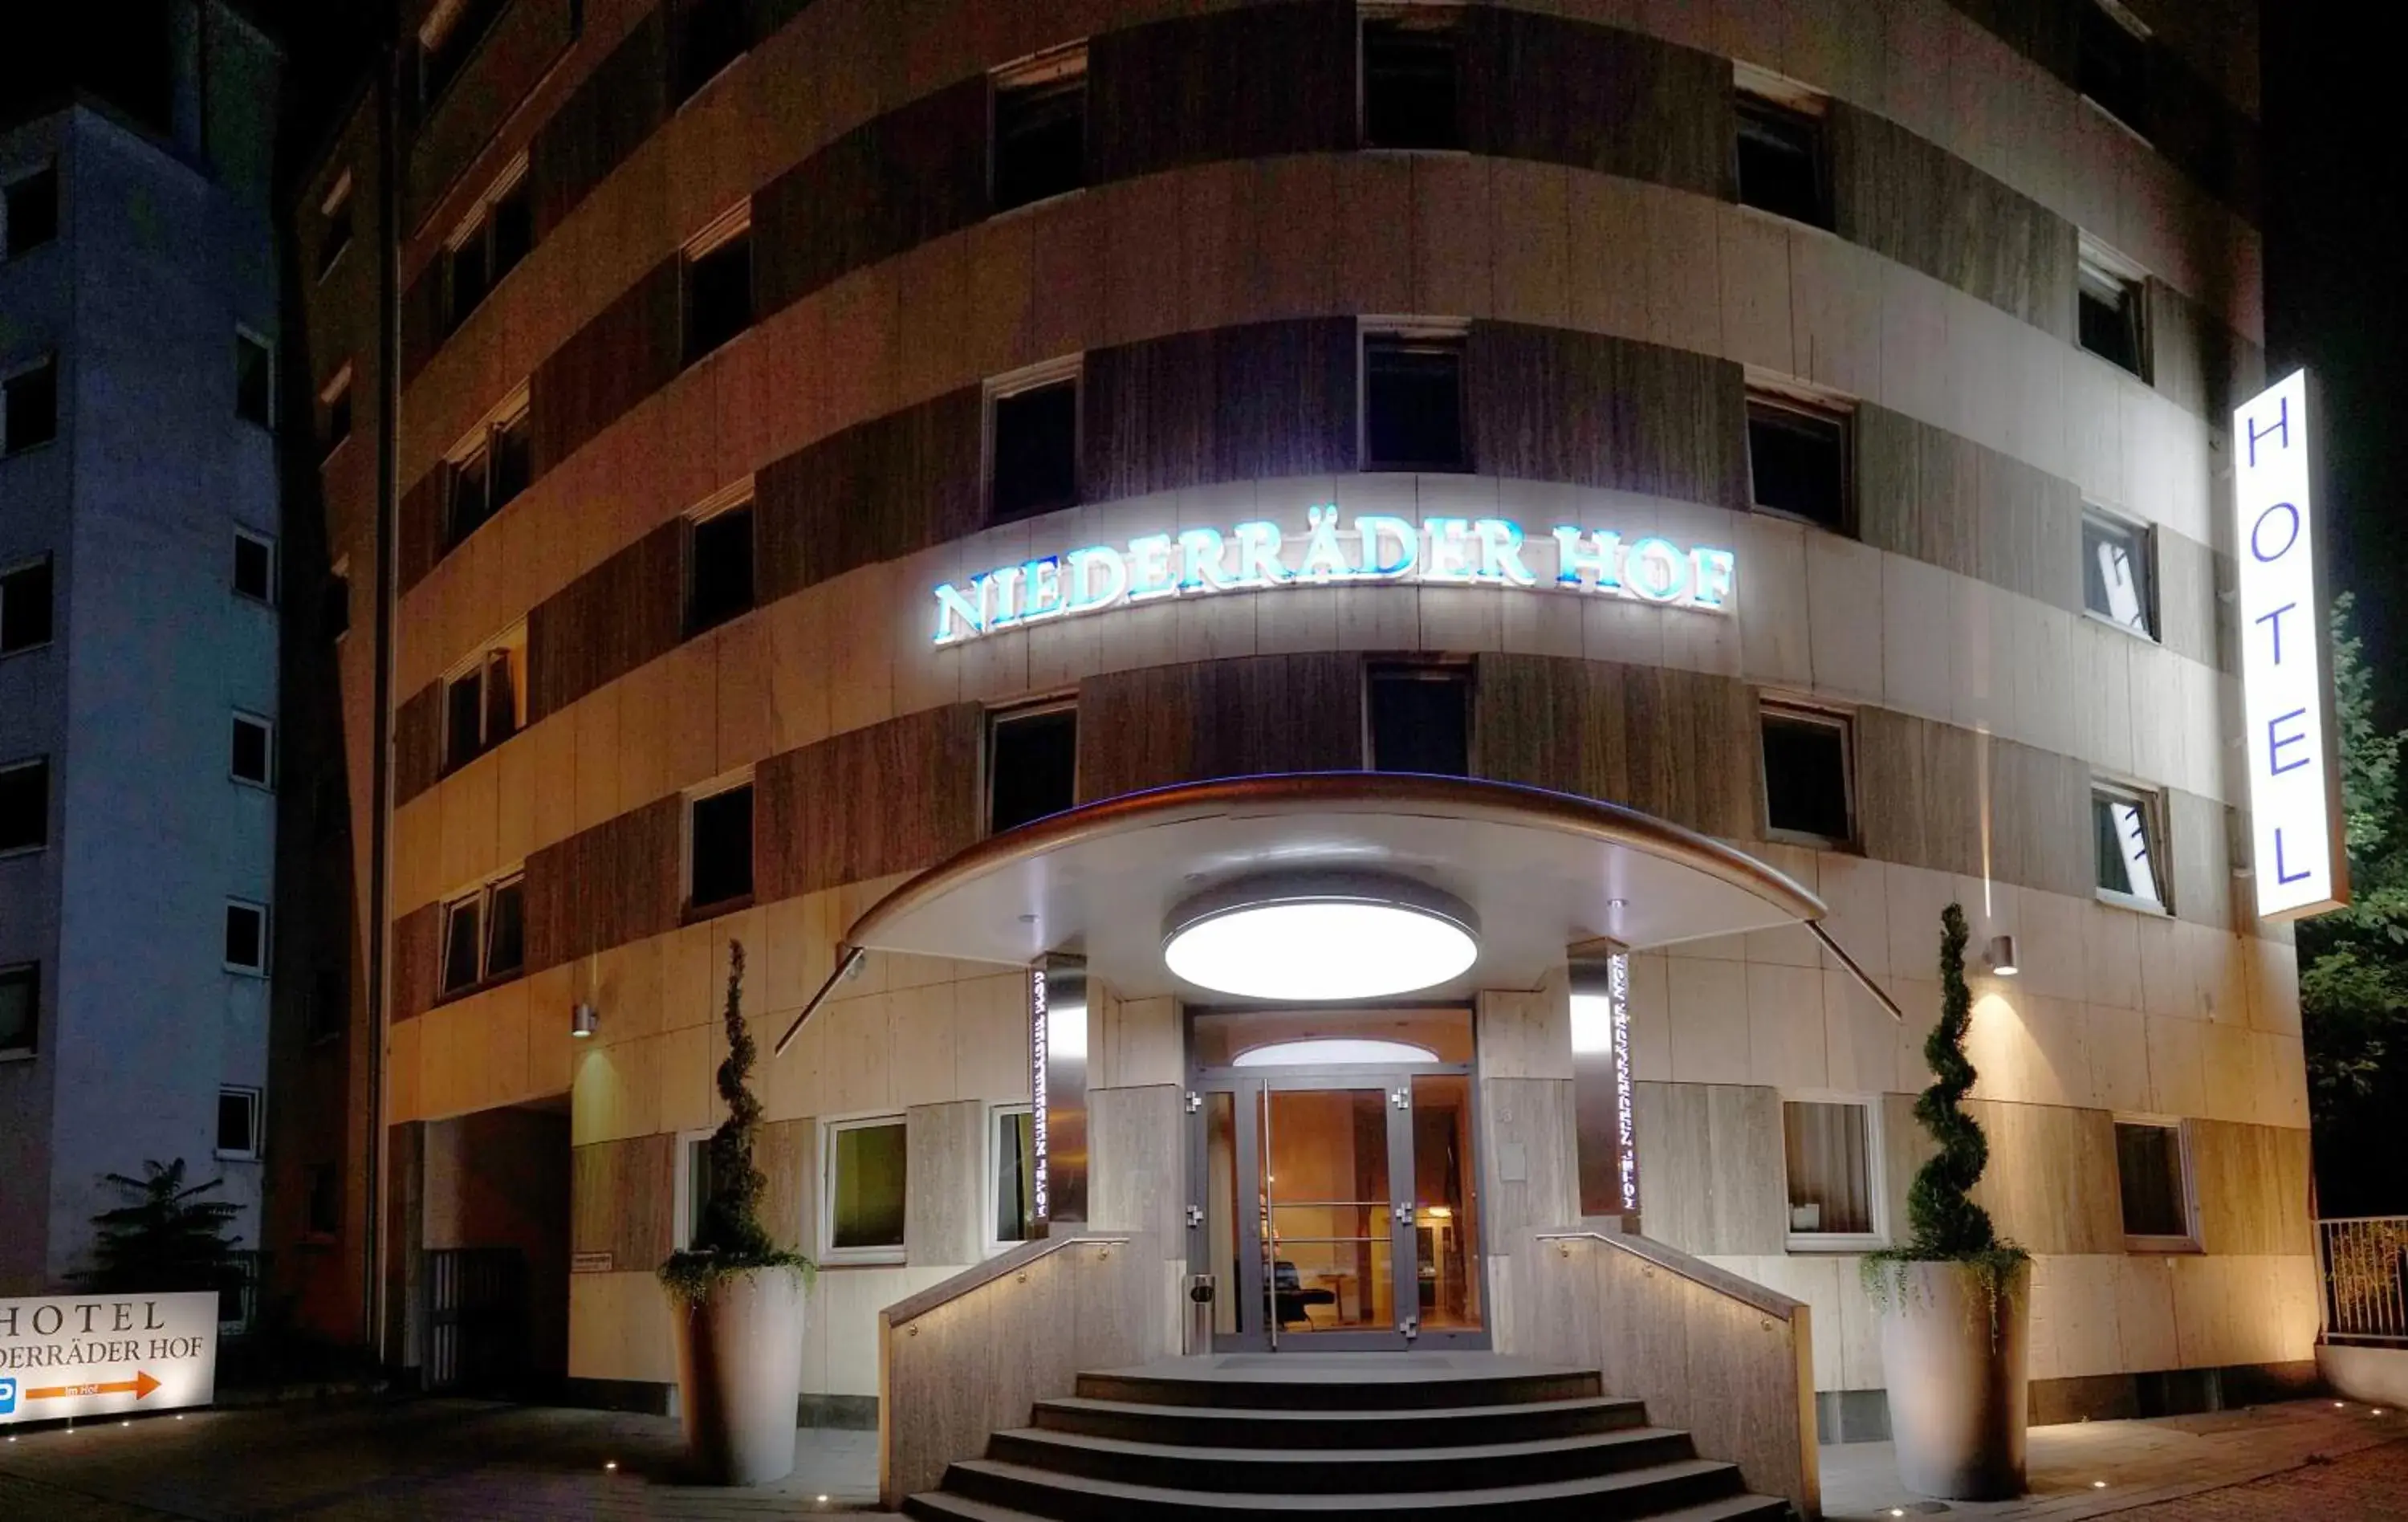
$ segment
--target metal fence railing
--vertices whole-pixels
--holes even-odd
[[[2408,1215],[2321,1219],[2315,1225],[2322,1289],[2323,1335],[2329,1340],[2408,1343]]]

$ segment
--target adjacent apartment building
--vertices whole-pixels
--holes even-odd
[[[125,6],[64,90],[10,98],[0,124],[0,1295],[42,1294],[86,1267],[94,1213],[123,1201],[102,1179],[181,1158],[191,1183],[220,1177],[246,1250],[261,1244],[277,811],[280,566],[279,251],[271,173],[280,57],[269,38],[231,7],[206,0]]]
[[[673,1382],[668,1309],[652,1276],[700,1199],[727,941],[751,949],[750,1007],[766,1045],[853,962],[761,1077],[775,1228],[820,1261],[804,1369],[822,1411],[866,1414],[879,1393],[878,1312],[1060,1219],[1152,1232],[1167,1276],[1214,1274],[1222,1347],[1509,1345],[1507,1285],[1533,1229],[1605,1215],[1811,1303],[1824,1439],[1880,1435],[1882,1369],[1856,1257],[1902,1235],[1942,905],[1972,916],[1989,1208],[2036,1256],[2034,1372],[2042,1419],[2199,1406],[2300,1377],[2316,1328],[2305,1089],[2290,934],[2253,914],[2241,774],[2226,420],[2263,379],[2255,9],[2241,3],[1417,4],[798,0],[407,0],[399,49],[294,207],[308,391],[320,399],[325,553],[349,598],[338,700],[359,916],[325,941],[355,990],[312,1104],[352,1093],[374,1121],[317,1142],[327,1259],[364,1267],[384,1350],[440,1385],[511,1370],[656,1408]],[[1460,929],[1475,958],[1384,1002],[1248,997],[1162,951],[1256,871],[1352,865]],[[1711,913],[1671,876],[1547,878],[1558,857],[1426,845],[1572,813],[1533,797],[1612,803],[1639,857],[1750,883],[1770,921]],[[1592,1178],[1589,998],[1621,1001],[1630,1147]],[[1083,956],[1079,1094],[1032,1061],[1032,967]],[[1067,897],[1079,852],[1143,823],[1166,826]],[[1584,945],[1624,959],[1627,990],[1584,984]],[[1396,1236],[1311,1213],[1393,1202]],[[1846,947],[1879,998],[1798,922]]]

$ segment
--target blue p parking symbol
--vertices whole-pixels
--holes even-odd
[[[18,1401],[18,1383],[14,1378],[0,1377],[0,1415],[13,1414]]]

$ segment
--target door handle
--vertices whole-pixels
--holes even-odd
[[[1200,1227],[1204,1221],[1204,1211],[1201,1206],[1191,1204],[1185,1207],[1186,1225],[1191,1228]]]
[[[1414,1216],[1414,1205],[1408,1203],[1397,1203],[1393,1208],[1395,1221],[1398,1224],[1411,1225]]]

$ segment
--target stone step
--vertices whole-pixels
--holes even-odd
[[[1512,1373],[1424,1373],[1409,1379],[1366,1380],[1338,1374],[1317,1377],[1311,1370],[1266,1367],[1258,1371],[1222,1370],[1208,1376],[1152,1368],[1081,1373],[1074,1393],[1090,1400],[1157,1406],[1236,1408],[1252,1410],[1378,1411],[1527,1404],[1599,1397],[1603,1392],[1596,1371],[1534,1369]]]
[[[1128,1440],[1218,1447],[1406,1448],[1442,1444],[1457,1446],[1593,1433],[1645,1425],[1643,1401],[1602,1396],[1517,1404],[1373,1410],[1263,1410],[1228,1407],[1148,1404],[1070,1397],[1037,1401],[1032,1423],[1039,1429]]]
[[[928,1522],[1054,1522],[1034,1513],[944,1492],[931,1492],[907,1498],[903,1514]],[[1644,1522],[1780,1522],[1790,1514],[1784,1500],[1742,1494],[1650,1515]]]
[[[1284,1447],[1205,1446],[1177,1442],[1144,1442],[1036,1429],[999,1431],[991,1439],[987,1458],[1036,1470],[1167,1489],[1263,1494],[1316,1495],[1458,1489],[1470,1476],[1492,1487],[1547,1484],[1666,1465],[1697,1458],[1687,1433],[1645,1426],[1612,1431],[1487,1443],[1383,1449],[1319,1449],[1298,1441]]]

